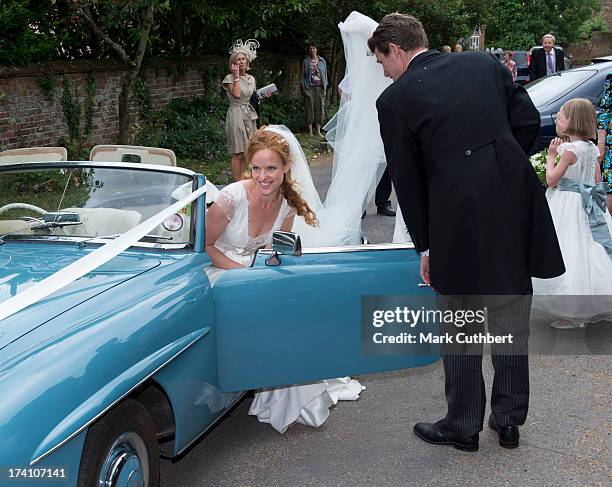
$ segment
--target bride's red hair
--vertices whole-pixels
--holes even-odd
[[[265,130],[265,126],[252,133],[245,154],[247,163],[250,164],[253,155],[260,150],[267,149],[272,150],[280,155],[284,167],[291,164],[291,157],[289,144],[285,138],[278,134],[269,130]],[[302,216],[307,224],[313,226],[317,226],[318,222],[314,213],[297,189],[291,175],[291,169],[286,174],[281,188],[281,192],[287,201],[289,205],[295,209],[298,215]]]

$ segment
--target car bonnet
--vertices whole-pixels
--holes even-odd
[[[67,285],[58,291],[5,319],[0,321],[0,349],[67,310],[135,276],[160,265],[160,260],[154,257],[140,254],[123,253],[89,273]],[[0,307],[10,298],[66,267],[91,252],[94,248],[81,248],[71,245],[26,244],[8,242],[0,248]]]

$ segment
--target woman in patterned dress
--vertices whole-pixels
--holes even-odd
[[[598,117],[598,128],[597,132],[598,138],[598,146],[600,154],[599,159],[601,166],[602,181],[607,183],[607,206],[610,213],[612,213],[612,73],[609,73],[606,78],[603,92],[599,101],[597,113]]]

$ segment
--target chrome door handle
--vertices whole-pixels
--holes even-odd
[[[430,285],[425,283],[418,283],[417,286],[421,288],[426,287],[430,287]]]

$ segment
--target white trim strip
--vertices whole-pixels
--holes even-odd
[[[0,305],[0,321],[5,319],[59,290],[107,262],[137,242],[169,217],[176,213],[206,192],[205,185],[167,208],[141,223],[116,239],[104,245],[43,280],[21,292]]]

